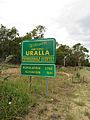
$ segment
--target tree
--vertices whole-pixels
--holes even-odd
[[[86,53],[90,52],[86,49],[88,48],[86,48],[79,43],[77,44],[75,44],[71,49],[70,47],[65,45],[61,45],[57,48],[56,53],[56,64],[63,66],[78,66],[85,65],[89,66],[90,65],[89,60],[89,55]]]
[[[25,33],[27,34],[23,37],[22,38],[22,42],[24,40],[28,40],[32,39],[32,37],[31,33]]]
[[[39,25],[37,26],[36,27],[36,28],[31,31],[31,34],[32,38],[43,38],[44,36],[44,34],[46,30],[45,26]]]
[[[44,26],[40,25],[36,26],[31,32],[27,33],[26,34],[24,37],[19,37],[19,34],[16,28],[14,27],[13,27],[10,29],[7,28],[1,24],[0,29],[0,59],[5,60],[6,58],[7,57],[11,55],[20,59],[20,47],[19,43],[23,41],[24,40],[28,40],[28,39],[30,40],[34,38],[34,39],[38,38],[42,38],[44,37],[44,33],[46,29]],[[9,58],[14,58],[12,57],[11,57]]]
[[[12,29],[7,29],[6,27],[1,24],[0,27],[0,42],[10,40],[14,40],[18,35],[19,37],[19,34],[16,28],[14,27],[10,28]]]
[[[10,55],[10,50],[12,46],[10,45],[12,40],[13,42],[15,40],[18,35],[19,37],[19,34],[16,28],[14,27],[13,27],[10,29],[7,28],[1,24],[0,27],[0,58],[5,59],[6,57],[6,56]]]
[[[69,46],[65,45],[60,44],[62,45],[59,46],[59,48],[57,48],[56,53],[56,64],[61,65],[65,65],[66,62],[65,57],[67,56],[68,57],[71,51]]]
[[[46,30],[45,26],[40,25],[36,26],[32,31],[26,33],[26,34],[23,38],[22,36],[22,40],[28,40],[34,39],[38,38],[36,39],[40,38],[44,38],[44,34]]]
[[[86,53],[90,52],[86,49],[88,48],[83,47],[79,42],[77,45],[76,43],[73,47],[73,55],[74,53],[76,63],[75,64],[79,66],[81,66],[85,60],[86,58],[87,60],[87,56]]]

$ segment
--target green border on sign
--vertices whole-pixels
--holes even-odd
[[[26,40],[22,42],[22,45],[21,45],[21,61],[22,63],[29,63],[29,64],[33,64],[34,62],[29,62],[29,61],[26,61],[24,62],[24,61],[22,61],[22,57],[26,57],[26,56],[23,56],[23,45],[24,43],[29,42],[30,43],[30,42],[39,42],[39,41],[52,41],[53,42],[53,46],[50,46],[53,47],[53,55],[52,55],[54,59],[54,61],[51,62],[43,62],[43,61],[39,61],[38,63],[40,64],[43,64],[43,63],[50,64],[50,63],[56,63],[56,40],[54,38],[40,38],[40,39],[31,39],[31,40]],[[28,58],[28,57],[27,58]]]
[[[20,67],[20,72],[22,76],[35,76],[48,77],[53,77],[53,79],[56,75],[56,69],[55,64],[21,64]],[[50,65],[54,67],[54,69],[53,74],[54,72],[53,76],[43,75],[45,74],[36,75],[32,75],[28,74],[30,75],[24,74],[21,73],[22,69],[21,69],[23,65],[30,66],[31,65],[32,66],[36,66],[34,65],[39,66],[50,66]]]

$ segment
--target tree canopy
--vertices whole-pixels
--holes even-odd
[[[23,37],[24,41],[26,39],[31,39],[40,38],[44,38],[44,34],[46,30],[45,26],[39,25],[37,26],[33,29],[33,30],[28,33],[25,33],[27,34]]]
[[[46,30],[46,27],[41,25],[36,26],[32,31],[26,33],[23,37],[21,36],[19,36],[19,32],[18,31],[15,27],[9,28],[8,28],[5,26],[1,24],[0,27],[0,61],[6,61],[4,60],[9,61],[7,60],[14,57],[14,59],[13,63],[18,62],[20,62],[20,46],[19,42],[20,43],[24,40],[29,40],[33,39],[44,38],[44,34]],[[56,52],[56,63],[57,65],[66,66],[78,66],[85,65],[89,66],[90,65],[89,60],[88,49],[84,47],[84,46],[79,43],[76,44],[72,47],[68,47],[70,46],[59,44],[57,41],[56,43],[57,47]]]
[[[60,45],[58,49],[57,47],[57,51],[56,54],[57,60],[56,64],[62,65],[65,66],[78,66],[85,65],[89,63],[89,55],[87,54],[89,51],[89,50],[79,43],[76,44],[72,47],[70,48],[69,46],[65,45]]]

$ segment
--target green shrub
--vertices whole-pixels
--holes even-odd
[[[80,73],[78,71],[76,74],[76,78],[79,79],[80,79]]]
[[[21,116],[28,112],[28,105],[29,107],[32,103],[33,105],[32,101],[34,102],[32,97],[31,96],[28,91],[22,89],[24,88],[23,84],[21,84],[21,86],[17,84],[13,84],[12,82],[6,81],[5,82],[0,84],[0,120],[11,120],[15,118],[17,116]],[[26,87],[27,89],[27,86]]]

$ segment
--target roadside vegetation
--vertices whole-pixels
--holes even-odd
[[[19,36],[19,32],[18,31],[15,27],[9,28],[1,24],[0,27],[0,120],[89,120],[90,118],[90,62],[89,60],[90,58],[88,49],[84,47],[81,43],[78,43],[69,48],[69,46],[60,44],[56,42],[57,47],[56,52],[56,77],[54,78],[47,78],[48,80],[48,85],[49,83],[48,90],[49,92],[47,98],[46,95],[46,82],[44,77],[32,77],[32,81],[30,83],[30,77],[21,76],[20,73],[20,65],[21,45],[22,41],[27,40],[35,39],[44,38],[44,34],[46,30],[45,26],[40,25],[36,26],[33,30],[27,33],[23,36]]]
[[[49,84],[49,93],[48,97],[46,97],[46,93],[45,78],[43,77],[32,77],[32,81],[30,84],[30,77],[20,76],[19,71],[19,66],[11,65],[1,65],[0,82],[0,120],[43,120],[50,120],[54,119],[61,120],[83,120],[81,119],[89,120],[90,118],[90,91],[90,71],[85,68],[78,68],[68,67],[58,68],[56,78],[48,78]]]

